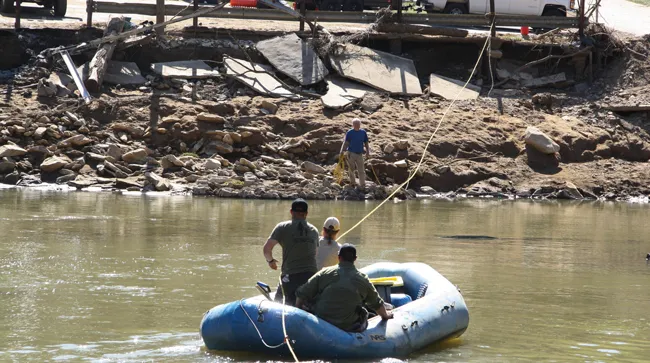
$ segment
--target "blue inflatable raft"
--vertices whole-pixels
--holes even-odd
[[[467,329],[469,322],[469,313],[463,298],[457,287],[428,265],[420,263],[377,263],[362,269],[374,282],[383,298],[395,306],[393,319],[383,322],[379,316],[370,319],[367,330],[362,333],[346,332],[315,316],[300,309],[288,306],[284,307],[286,329],[294,350],[300,359],[307,358],[336,359],[402,357],[441,340],[460,336]],[[200,326],[200,332],[207,349],[214,350],[259,352],[285,356],[290,354],[284,340],[282,324],[283,305],[270,301],[263,295],[217,306],[208,311],[204,316]]]

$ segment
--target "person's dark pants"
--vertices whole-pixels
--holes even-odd
[[[284,294],[282,293],[286,294],[286,298],[285,303],[287,305],[295,306],[296,300],[295,294],[297,289],[308,281],[316,272],[303,272],[305,273],[300,273],[285,275],[281,275],[282,284],[278,284],[277,291],[275,297],[275,301],[282,303]]]

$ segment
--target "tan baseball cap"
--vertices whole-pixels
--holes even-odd
[[[333,231],[339,231],[340,229],[340,224],[339,220],[335,217],[330,217],[325,220],[323,228]]]

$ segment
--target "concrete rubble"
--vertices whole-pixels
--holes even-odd
[[[226,71],[226,75],[231,77],[245,84],[261,94],[268,95],[274,97],[284,97],[290,99],[299,99],[300,97],[288,89],[274,77],[271,75],[267,69],[258,64],[243,60],[230,57],[224,57],[224,64]]]
[[[435,74],[430,74],[430,85],[429,92],[449,100],[457,99],[462,100],[478,99],[481,88],[473,84],[469,84],[463,89],[465,82],[459,80],[455,80],[450,78]]]
[[[368,86],[341,78],[336,76],[330,76],[325,79],[328,87],[326,95],[321,96],[321,100],[325,108],[338,109],[343,108],[351,104],[355,101],[364,98],[367,92],[372,92],[375,90]]]
[[[198,78],[210,78],[219,76],[219,72],[215,70],[202,60],[193,60],[189,61],[179,61],[156,63],[151,64],[151,68],[155,73],[160,75],[164,78],[177,78],[181,79]]]
[[[70,76],[45,69],[32,78],[21,100],[22,109],[0,103],[0,183],[26,185],[44,182],[66,184],[72,187],[182,193],[239,198],[285,199],[289,198],[363,200],[385,198],[411,174],[424,152],[425,163],[398,198],[472,196],[582,199],[603,198],[641,179],[634,168],[650,159],[650,142],[640,121],[613,113],[642,110],[649,104],[642,95],[647,85],[637,91],[599,98],[586,104],[570,103],[565,96],[549,90],[534,93],[526,88],[552,88],[570,83],[574,74],[566,68],[526,68],[528,63],[498,59],[497,78],[506,81],[516,97],[503,100],[503,114],[498,113],[493,99],[479,99],[479,81],[486,81],[485,73],[462,90],[466,64],[445,68],[424,63],[424,59],[406,51],[401,57],[342,41],[326,52],[293,34],[258,42],[244,41],[175,38],[150,40],[154,35],[127,39],[132,47],[150,41],[160,54],[137,59],[137,66],[123,49],[127,41],[117,41],[116,56],[110,61],[103,83],[122,85],[92,94],[96,98],[87,105],[80,103],[73,65]],[[352,117],[361,117],[371,136],[372,154],[367,162],[368,189],[362,192],[335,177],[342,137]],[[602,171],[615,169],[633,181],[620,187],[581,178],[590,167]],[[447,105],[454,99],[462,99],[449,115],[433,143],[425,150],[426,141]],[[198,60],[156,61],[182,58],[184,46],[197,50],[192,55],[215,63]],[[429,93],[422,95],[422,82],[428,83]],[[75,61],[83,62],[83,55],[75,53]]]
[[[296,81],[303,86],[317,83],[323,80],[329,73],[325,65],[316,53],[310,43],[302,40],[296,34],[292,33],[284,36],[258,42],[256,46],[257,50],[268,59],[271,64],[280,71]]]
[[[104,82],[111,84],[128,85],[143,85],[148,81],[141,74],[137,64],[133,62],[110,61],[108,65],[107,72],[104,78]]]
[[[342,76],[362,83],[394,95],[422,95],[422,90],[415,66],[412,60],[400,57],[387,53],[351,44],[345,44],[330,55],[330,61],[333,68]]]

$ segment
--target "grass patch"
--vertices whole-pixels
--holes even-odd
[[[199,158],[199,156],[195,153],[189,152],[185,152],[187,153],[184,153],[180,156],[187,156],[195,158]]]
[[[650,0],[629,0],[632,2],[643,5],[648,6],[650,6]]]

